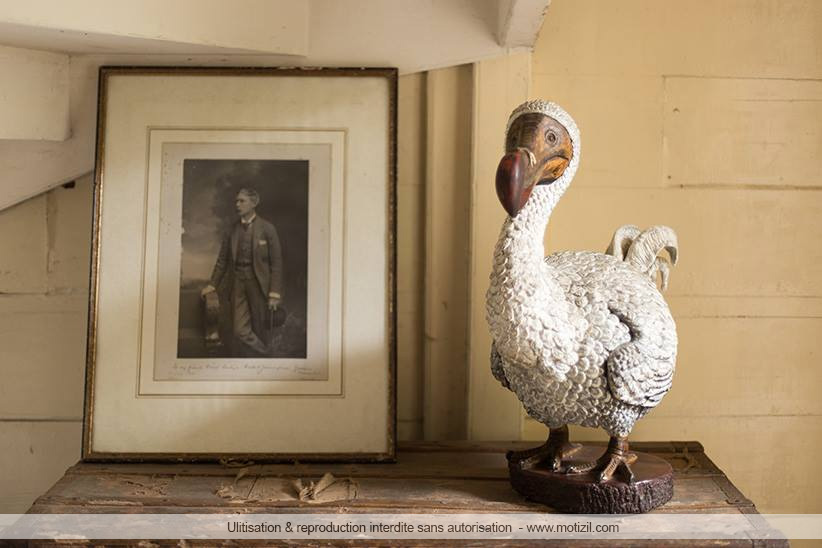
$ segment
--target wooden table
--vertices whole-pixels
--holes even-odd
[[[136,464],[76,464],[47,492],[35,501],[29,513],[200,513],[223,512],[265,513],[463,513],[550,512],[548,508],[525,500],[509,486],[505,450],[526,448],[534,443],[413,442],[401,444],[397,463],[393,464]],[[756,508],[705,454],[700,443],[694,442],[637,443],[632,443],[632,449],[655,454],[671,463],[675,474],[675,490],[673,499],[655,512],[757,514]],[[328,471],[338,478],[351,478],[357,484],[351,487],[350,498],[325,502],[300,501],[293,480],[316,481]],[[721,541],[724,546],[786,546],[786,541],[738,541]],[[632,541],[631,545],[673,545],[675,541]],[[688,540],[680,544],[689,546],[714,546],[715,542]],[[398,545],[399,541],[369,541],[368,545]],[[454,541],[420,542],[427,545],[455,545]],[[609,545],[608,541],[593,542],[580,540],[579,545]],[[506,541],[510,544],[533,545],[533,541]],[[626,546],[626,541],[611,541],[615,545]],[[475,546],[478,541],[465,541]]]

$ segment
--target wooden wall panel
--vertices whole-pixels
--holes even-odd
[[[0,213],[0,277],[0,293],[43,293],[47,286],[46,264],[47,254],[46,196],[39,196],[28,200],[11,209]]]
[[[665,77],[664,133],[665,137],[665,176],[667,184],[678,186],[739,186],[758,185],[775,188],[822,189],[822,162],[809,160],[822,157],[822,80]]]
[[[466,433],[469,287],[465,282],[469,277],[470,186],[471,164],[472,69],[469,65],[427,72],[426,134],[425,257],[425,291],[424,314],[425,321],[424,364],[424,439],[465,439]]]
[[[662,171],[662,156],[658,154],[647,155],[639,162],[636,156],[639,151],[660,150],[662,145],[661,127],[663,112],[661,107],[664,96],[664,87],[661,78],[644,76],[617,76],[594,74],[545,74],[534,72],[531,83],[535,90],[542,90],[541,95],[563,106],[572,116],[580,129],[582,148],[580,167],[573,184],[574,188],[585,187],[642,188],[663,186]],[[612,122],[605,126],[598,121],[605,117]]]
[[[90,245],[92,225],[92,181],[89,175],[78,180],[67,188],[58,188],[47,194],[48,258],[47,265],[48,287],[49,293],[69,293],[76,292],[87,293],[89,286]]]
[[[822,191],[804,191],[750,190],[742,188],[714,189],[668,189],[590,188],[576,187],[576,180],[553,213],[546,235],[547,252],[565,249],[584,249],[604,251],[614,230],[620,225],[630,223],[645,227],[665,223],[677,231],[680,247],[680,261],[672,272],[669,295],[775,297],[797,297],[822,296],[822,246],[818,245],[822,215]],[[582,157],[583,171],[586,160],[584,151]]]
[[[822,355],[822,340],[816,335],[822,332],[822,316],[814,318],[728,316],[721,318],[677,318],[677,328],[681,343],[673,388],[654,412],[654,416],[687,419],[691,417],[755,416],[822,415],[822,398],[817,397],[818,387],[822,386],[822,368],[815,366],[816,357]]]
[[[691,0],[687,2],[660,2],[653,0],[622,0],[618,2],[602,2],[598,0],[556,0],[551,4],[534,51],[534,73],[563,75],[570,77],[581,75],[608,75],[618,77],[672,75],[773,78],[822,78],[819,36],[822,29],[822,3],[812,0]],[[612,88],[602,90],[603,97],[616,91]]]
[[[0,513],[24,513],[37,497],[41,495],[61,477],[67,468],[77,462],[80,458],[81,432],[82,426],[80,421],[56,422],[41,422],[37,421],[17,422],[0,421],[0,483]]]
[[[0,347],[2,351],[0,368],[0,419],[26,419],[71,418],[77,420],[82,417],[85,355],[87,296],[3,295],[0,299]]]
[[[88,178],[71,188],[61,188],[0,212],[0,254],[5,262],[0,267],[0,378],[0,512],[17,513],[25,511],[33,501],[61,476],[65,469],[79,460],[83,406],[90,237],[91,233],[91,187]]]
[[[398,316],[398,438],[404,440],[422,438],[423,407],[422,385],[423,381],[423,311],[425,254],[425,196],[426,78],[424,73],[400,76],[398,88],[398,248],[397,252]]]

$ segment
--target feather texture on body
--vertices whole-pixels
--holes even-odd
[[[493,340],[491,363],[493,375],[517,395],[530,416],[554,429],[571,424],[604,428],[611,436],[625,438],[637,420],[659,403],[671,386],[676,360],[677,338],[674,320],[655,282],[659,274],[666,285],[670,264],[677,262],[676,237],[671,229],[659,226],[643,231],[630,225],[617,229],[607,253],[563,251],[544,258],[543,237],[552,211],[570,183],[577,168],[581,149],[578,129],[568,114],[552,103],[537,101],[523,104],[509,119],[506,151],[513,155],[525,147],[511,138],[510,131],[524,132],[539,122],[536,116],[515,125],[516,118],[525,115],[543,115],[563,125],[574,149],[570,159],[559,153],[541,161],[547,166],[557,158],[568,163],[561,175],[553,181],[528,183],[524,206],[505,196],[508,188],[497,186],[502,200],[510,200],[509,215],[503,226],[494,253],[490,287],[487,293],[487,318]],[[512,156],[511,162],[520,162],[524,171],[536,161],[524,156]],[[670,256],[670,262],[658,255],[665,249]]]

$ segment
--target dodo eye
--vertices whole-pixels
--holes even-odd
[[[547,142],[551,144],[555,144],[556,143],[558,138],[557,137],[556,133],[552,130],[548,130],[545,135],[545,138]]]

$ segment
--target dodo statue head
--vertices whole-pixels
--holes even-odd
[[[572,118],[559,105],[541,100],[525,102],[512,112],[508,122],[505,141],[505,154],[499,164],[496,175],[496,191],[501,203],[511,217],[515,217],[528,201],[535,187],[543,185],[557,185],[552,190],[559,196],[567,187],[578,165],[580,150],[579,132]]]

